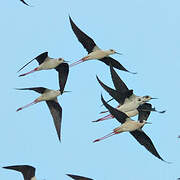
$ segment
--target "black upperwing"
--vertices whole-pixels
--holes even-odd
[[[56,70],[57,72],[58,70],[59,85],[61,93],[62,94],[64,90],[68,76],[69,72],[69,65],[67,63],[63,63],[61,64],[55,68]]]
[[[100,84],[110,95],[111,96],[120,104],[122,104],[120,105],[124,104],[125,99],[128,98],[133,94],[133,90],[129,90],[123,93],[122,93],[119,91],[113,89],[104,84],[101,80],[100,82],[100,79],[96,76],[98,81]]]
[[[114,86],[116,89],[117,90],[123,93],[127,92],[128,91],[129,91],[128,87],[126,85],[121,79],[114,69],[113,68],[112,64],[110,64],[110,68],[111,76]]]
[[[164,161],[157,151],[154,145],[153,144],[153,143],[150,138],[146,135],[144,131],[140,130],[136,130],[129,133],[142,145],[151,153],[155,156],[163,161]]]
[[[42,87],[33,87],[31,88],[16,88],[16,90],[32,90],[41,94],[42,94],[47,90],[49,89]]]
[[[14,166],[7,166],[2,168],[14,170],[21,172],[23,174],[24,180],[31,180],[31,178],[35,176],[35,168],[31,166],[27,165],[18,165]]]
[[[43,63],[48,56],[48,52],[43,52],[45,53],[42,53],[27,63],[21,68],[16,72],[19,72],[25,67],[32,62],[32,61],[37,60],[37,61],[39,64],[39,65]]]
[[[86,177],[80,176],[69,174],[66,175],[68,176],[75,180],[94,180]]]
[[[127,118],[129,118],[126,114],[120,111],[115,108],[114,108],[105,102],[105,101],[102,95],[101,94],[101,99],[104,105],[108,110],[110,113],[111,114],[118,120],[121,124],[125,122]]]
[[[69,17],[70,23],[73,31],[75,34],[77,38],[83,46],[88,52],[89,53],[93,51],[94,47],[96,47],[96,45],[93,39],[91,38],[79,29],[72,20],[70,16]]]
[[[62,114],[62,109],[58,102],[57,103],[57,98],[56,100],[52,100],[46,101],[46,102],[48,106],[50,111],[53,118],[54,123],[56,130],[56,131],[58,135],[59,140],[61,141],[61,130]]]

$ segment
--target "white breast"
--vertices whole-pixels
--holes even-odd
[[[46,60],[38,67],[39,70],[43,70],[52,69],[56,67],[63,62],[59,61],[57,60],[59,59],[54,59],[50,58]]]
[[[58,90],[48,90],[48,91],[44,93],[38,98],[37,97],[38,101],[40,101],[53,100],[57,98],[57,96],[58,96],[62,93]]]
[[[32,180],[36,180],[36,177],[35,176],[30,179]]]
[[[97,50],[95,51],[94,51],[88,54],[88,58],[89,60],[92,59],[100,59],[105,57],[109,55],[108,53],[102,50]]]

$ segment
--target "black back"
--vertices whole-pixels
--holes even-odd
[[[45,52],[41,54],[34,58],[35,59],[37,60],[39,64],[42,64],[44,61],[48,56],[48,52]]]
[[[93,51],[93,49],[96,45],[92,38],[91,38],[79,29],[72,20],[70,16],[69,17],[70,23],[73,31],[80,42],[83,46],[88,52],[89,53]]]

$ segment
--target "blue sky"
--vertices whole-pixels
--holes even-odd
[[[27,7],[17,0],[12,1],[2,1],[0,8],[1,27],[0,31],[1,67],[0,75],[1,79],[1,111],[0,140],[1,144],[0,153],[0,166],[27,164],[36,167],[36,173],[37,179],[56,180],[66,180],[71,179],[64,174],[77,174],[99,180],[123,179],[128,180],[145,180],[156,179],[171,180],[180,177],[179,167],[180,163],[179,151],[180,147],[180,141],[177,137],[180,133],[180,123],[178,115],[179,109],[179,94],[180,86],[179,81],[180,53],[180,20],[180,2],[176,0],[132,0],[90,1],[78,0],[74,1],[64,0],[28,0],[27,2],[35,7]],[[63,109],[62,138],[62,143],[59,143],[49,110],[44,102],[38,104],[16,113],[17,108],[29,103],[38,97],[37,93],[29,91],[17,91],[13,88],[41,86],[53,89],[58,89],[57,74],[54,70],[43,71],[19,78],[17,72],[24,64],[41,53],[47,51],[50,57],[62,57],[66,60],[73,62],[87,55],[86,51],[78,41],[72,31],[68,19],[69,13],[77,26],[94,39],[99,46],[104,49],[114,49],[124,54],[122,56],[116,55],[111,56],[120,62],[131,71],[138,72],[137,76],[120,71],[117,71],[128,87],[134,89],[135,95],[149,95],[160,98],[150,102],[159,110],[167,110],[165,114],[152,113],[148,119],[153,125],[145,125],[144,130],[154,143],[162,158],[173,163],[169,164],[163,162],[153,156],[143,147],[137,143],[129,133],[122,133],[98,143],[92,143],[93,140],[109,133],[120,124],[115,119],[99,123],[90,122],[100,117],[99,112],[105,109],[101,106],[100,94],[102,93],[105,99],[110,98],[100,86],[95,78],[96,74],[105,84],[112,85],[109,68],[99,61],[90,61],[74,67],[70,71],[66,89],[73,92],[64,94],[57,98]],[[0,179],[13,180],[23,179],[18,172],[0,169]],[[38,63],[34,62],[23,71],[24,73],[36,67]]]

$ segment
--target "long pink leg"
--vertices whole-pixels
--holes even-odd
[[[19,111],[32,105],[37,103],[39,101],[36,100],[34,101],[33,102],[26,105],[22,107],[17,109],[16,111],[18,112]]]
[[[83,62],[89,58],[87,56],[71,64],[70,67],[72,67]]]
[[[27,75],[34,72],[38,70],[38,68],[35,68],[35,69],[29,72],[19,75],[19,77]]]
[[[107,115],[104,117],[97,120],[91,121],[93,122],[97,122],[105,120],[114,118],[114,116],[110,114],[108,115]]]
[[[111,133],[110,133],[107,135],[103,137],[97,139],[93,141],[93,143],[97,142],[112,136],[116,134],[117,133],[113,132]]]

